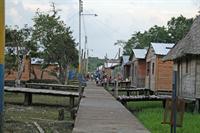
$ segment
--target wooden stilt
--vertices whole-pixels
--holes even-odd
[[[24,105],[26,105],[27,106],[32,104],[32,94],[30,93],[25,93],[24,97],[25,95],[24,100]]]

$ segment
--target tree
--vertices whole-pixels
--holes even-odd
[[[41,12],[38,10],[33,20],[34,22],[33,38],[37,41],[42,48],[43,48],[42,57],[44,60],[44,64],[57,63],[59,67],[59,73],[58,78],[60,82],[64,84],[65,82],[67,71],[67,66],[71,64],[75,66],[77,65],[78,57],[78,52],[76,48],[77,43],[76,45],[75,41],[72,36],[72,32],[70,29],[70,27],[66,27],[66,26],[62,20],[60,20],[60,16],[58,16],[58,12],[56,9],[54,4],[52,2],[52,10],[47,13]]]
[[[170,21],[167,22],[168,29],[168,33],[171,35],[171,39],[172,39],[174,43],[176,43],[180,40],[186,35],[190,28],[194,20],[193,18],[188,19],[181,15],[182,16],[176,17],[178,18],[172,17]]]
[[[148,30],[143,32],[144,33],[138,32],[134,33],[130,39],[123,45],[124,53],[125,54],[131,54],[133,48],[144,48],[149,46],[151,42],[164,43],[175,43],[175,44],[185,36],[189,30],[193,22],[193,20],[192,18],[188,19],[184,17],[182,15],[178,17],[177,18],[173,17],[167,23],[167,27],[163,26],[161,27],[156,25],[152,27]]]
[[[5,69],[8,74],[13,70],[17,70],[17,79],[18,81],[21,77],[21,76],[23,69],[23,59],[27,54],[30,56],[35,56],[36,54],[37,48],[37,44],[31,39],[32,33],[32,28],[27,25],[24,26],[24,27],[20,29],[18,26],[12,27],[10,27],[6,26],[5,34],[6,36],[6,48],[7,48],[5,56]]]

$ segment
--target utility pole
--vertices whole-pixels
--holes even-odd
[[[79,0],[79,63],[78,72],[81,73],[81,14],[83,11],[83,1],[81,0]]]
[[[87,52],[86,54],[87,46],[87,36],[85,36],[85,40],[84,49],[84,62],[83,60],[84,64],[83,62],[84,66],[83,64],[84,68],[84,74],[86,75],[87,74],[86,70],[86,66],[87,54],[86,56]]]
[[[4,114],[3,110],[4,108],[4,98],[3,100],[4,94],[4,55],[5,39],[5,5],[4,0],[0,0],[0,133],[4,132],[3,131],[3,126],[4,120],[3,122],[4,116],[3,118]]]
[[[89,49],[87,49],[87,54],[86,67],[86,73],[88,73],[88,69],[89,57]]]
[[[83,62],[85,63],[82,64],[82,58],[81,53],[82,55],[81,50],[81,16],[84,15],[93,16],[97,16],[97,14],[82,14],[83,10],[83,1],[81,0],[79,0],[79,63],[78,72],[81,73],[84,71],[85,73],[86,71],[86,63],[87,65],[86,61],[86,57],[85,59],[86,53],[86,48],[87,40],[87,36],[85,36],[85,40],[84,53],[84,59],[83,57],[84,61]]]

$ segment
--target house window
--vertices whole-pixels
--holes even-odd
[[[152,74],[154,74],[154,63],[152,63]]]

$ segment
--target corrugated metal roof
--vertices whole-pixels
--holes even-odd
[[[31,64],[42,64],[44,61],[44,59],[38,58],[31,58]]]
[[[133,52],[135,56],[135,58],[141,59],[145,59],[145,58],[147,51],[146,49],[133,49]]]
[[[109,68],[119,65],[119,63],[104,63],[104,67],[107,68]]]
[[[151,45],[153,48],[155,52],[155,54],[160,55],[167,55],[168,52],[172,49],[175,44],[171,43],[151,43]]]
[[[125,64],[129,62],[129,57],[131,56],[125,55],[123,56],[122,57],[123,61],[122,64]]]

